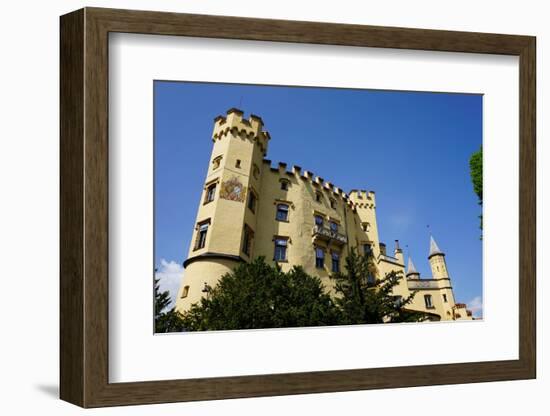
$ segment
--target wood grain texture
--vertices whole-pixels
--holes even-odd
[[[536,374],[535,291],[536,208],[535,175],[535,37],[351,25],[106,9],[88,8],[61,17],[61,398],[81,406],[90,407],[296,394],[507,380],[534,378]],[[520,56],[520,268],[519,272],[520,340],[518,360],[351,370],[127,383],[108,383],[108,70],[108,32],[117,32],[253,40],[476,53],[515,55]]]
[[[84,160],[83,156],[84,122],[83,106],[84,80],[83,76],[84,62],[84,12],[80,10],[61,19],[60,28],[60,149],[60,398],[83,406],[83,378],[85,371],[82,352],[84,345],[84,322],[83,307],[84,301],[83,278],[84,233],[83,222],[83,199],[84,195],[83,178]]]

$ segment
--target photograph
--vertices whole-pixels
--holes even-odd
[[[156,80],[154,86],[154,273],[153,280],[155,333],[376,324],[472,321],[483,319],[482,236],[482,172],[483,94],[355,89],[306,86],[257,85]]]

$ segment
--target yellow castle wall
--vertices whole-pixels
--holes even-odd
[[[387,252],[385,256],[381,253],[376,216],[376,200],[374,192],[353,190],[349,194],[309,172],[295,166],[290,169],[282,163],[275,167],[265,158],[270,134],[263,131],[263,121],[258,117],[252,116],[247,120],[242,118],[242,112],[232,108],[225,117],[216,117],[213,134],[213,148],[195,223],[210,220],[205,248],[195,249],[198,227],[193,232],[185,271],[177,298],[176,309],[186,311],[191,304],[200,300],[205,283],[213,287],[221,276],[229,271],[240,261],[249,261],[262,255],[269,263],[274,264],[274,237],[288,238],[287,260],[279,263],[285,272],[300,264],[308,274],[320,277],[324,286],[333,293],[334,280],[330,279],[332,250],[340,253],[340,269],[344,270],[346,257],[353,248],[362,254],[364,245],[371,244],[380,277],[394,271],[405,274],[403,254],[401,250]],[[449,314],[455,304],[449,280],[436,280],[436,287],[420,290],[409,308],[438,314],[443,319],[452,319]],[[323,216],[325,228],[331,220],[338,224],[338,232],[346,236],[348,242],[344,244],[314,236],[315,215]],[[434,276],[447,277],[447,272],[443,256],[430,259]],[[254,233],[250,256],[243,252],[243,231],[246,224]],[[236,180],[240,185],[239,197],[226,198],[221,196],[225,185]],[[408,281],[403,277],[393,294],[407,298],[411,292]],[[288,221],[277,221],[276,216],[277,203],[289,204]],[[325,260],[323,269],[315,266],[315,246],[325,249]],[[204,204],[208,185],[217,183],[214,200]],[[434,308],[426,310],[423,293],[432,294]],[[258,197],[254,211],[248,208],[248,198],[251,191]],[[281,181],[288,181],[288,190],[281,189]],[[448,295],[448,303],[442,301],[442,292]],[[316,193],[321,193],[321,202],[316,201]],[[215,166],[214,161],[220,158],[219,166]],[[335,205],[331,206],[331,198]]]

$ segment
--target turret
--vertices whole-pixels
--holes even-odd
[[[213,288],[221,276],[230,271],[239,261],[249,261],[252,255],[254,234],[256,227],[257,198],[260,192],[263,158],[266,154],[270,134],[263,130],[263,123],[260,117],[252,115],[247,119],[243,119],[243,111],[233,108],[227,111],[226,117],[219,116],[214,119],[214,127],[212,135],[213,146],[202,195],[199,205],[188,256],[184,263],[185,275],[177,300],[177,309],[181,311],[187,310],[191,304],[198,301],[205,294],[201,291],[207,285]]]
[[[400,264],[404,264],[404,260],[403,251],[400,247],[399,242],[399,240],[395,240],[395,243],[394,256],[398,261]]]
[[[433,236],[430,236],[430,249],[428,258],[430,263],[433,279],[440,279],[449,278],[449,276],[445,260],[445,253],[441,251],[434,239]]]
[[[406,277],[409,279],[420,279],[420,274],[417,270],[413,262],[411,257],[409,256],[408,262],[407,269]]]

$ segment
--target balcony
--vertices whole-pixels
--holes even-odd
[[[317,240],[335,243],[335,244],[342,245],[347,244],[347,235],[343,234],[326,227],[319,225],[315,225],[313,228],[313,233],[314,241]]]
[[[437,281],[430,279],[426,279],[422,280],[407,280],[408,288],[411,290],[432,289],[436,289],[439,287]]]

